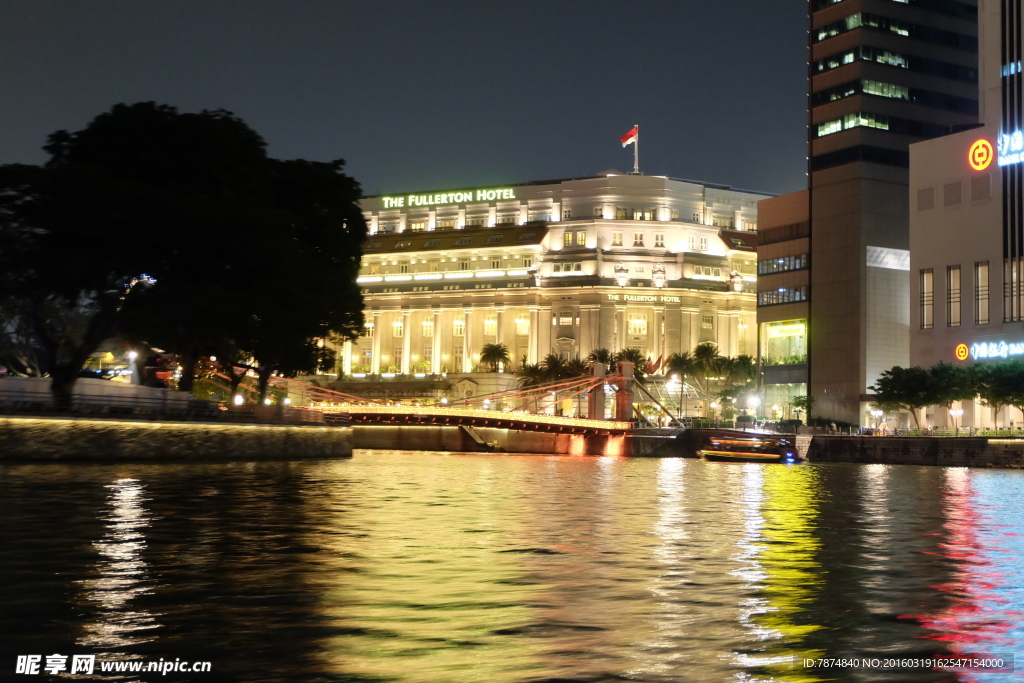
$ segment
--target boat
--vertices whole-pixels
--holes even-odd
[[[802,460],[796,452],[795,441],[792,437],[757,434],[759,435],[711,436],[708,445],[697,451],[698,455],[706,460],[725,461],[794,463]]]

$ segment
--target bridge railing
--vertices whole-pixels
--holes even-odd
[[[509,420],[596,429],[625,431],[631,429],[631,423],[622,421],[588,419],[529,413],[525,411],[504,411],[449,407],[403,406],[388,406],[365,405],[361,406],[320,406],[312,408],[327,413],[340,413],[413,415],[451,417],[466,417],[484,420]]]

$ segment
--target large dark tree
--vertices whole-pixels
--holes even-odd
[[[51,158],[44,166],[0,166],[0,296],[25,302],[24,314],[37,338],[58,404],[69,401],[72,384],[89,356],[105,338],[126,334],[183,355],[187,389],[193,364],[200,355],[247,352],[263,366],[289,372],[316,367],[325,355],[314,339],[331,331],[349,338],[360,329],[362,301],[354,282],[366,226],[355,203],[360,195],[358,185],[341,172],[342,162],[320,163],[268,159],[262,138],[230,112],[180,113],[172,107],[145,103],[116,106],[76,133],[58,131],[45,147]]]

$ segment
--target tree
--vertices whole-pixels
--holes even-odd
[[[1012,359],[1007,361],[983,364],[974,366],[976,389],[982,402],[993,409],[993,414],[996,419],[1000,410],[1005,406],[1023,403],[1018,397],[1024,387],[1024,363],[1018,359]]]
[[[933,402],[929,387],[930,378],[928,370],[920,367],[904,368],[896,366],[879,374],[874,386],[867,388],[876,394],[876,404],[885,411],[908,410],[912,415],[916,425],[920,430],[920,422],[916,411],[931,404]]]
[[[593,350],[586,358],[587,363],[600,363],[605,365],[607,370],[609,373],[614,370],[613,365],[615,361],[615,356],[608,348],[600,348]]]
[[[927,387],[930,403],[943,406],[947,411],[951,410],[954,402],[973,399],[977,392],[975,376],[973,369],[967,366],[940,362],[928,369],[929,380]],[[956,423],[954,418],[953,423],[955,429]]]
[[[807,422],[810,423],[813,407],[815,400],[811,395],[795,396],[791,399],[790,404],[794,409],[805,411]]]
[[[637,348],[627,348],[619,351],[615,356],[616,363],[629,362],[634,364],[633,376],[636,381],[641,384],[645,384],[646,364],[646,359],[643,353]]]
[[[268,159],[263,140],[236,116],[222,110],[187,114],[155,103],[116,106],[77,132],[57,131],[44,146],[51,159],[43,166],[0,166],[0,241],[19,246],[19,259],[3,258],[0,295],[26,301],[27,315],[53,381],[52,390],[58,405],[68,405],[73,382],[90,354],[108,337],[124,334],[179,353],[184,358],[183,388],[187,390],[195,360],[225,345],[256,354],[261,367],[302,369],[321,363],[325,357],[312,337],[332,330],[350,339],[362,323],[362,300],[354,281],[366,227],[355,201],[361,196],[357,184],[341,172],[342,162],[318,163]],[[61,324],[74,318],[73,335],[62,334]]]
[[[754,381],[757,376],[757,365],[756,360],[751,356],[743,354],[734,357],[725,358],[721,363],[721,369],[727,384],[734,385],[744,386]]]
[[[481,350],[480,359],[482,363],[489,364],[492,372],[499,372],[499,368],[502,364],[507,367],[511,361],[508,348],[505,344],[500,343],[490,344],[484,344]]]

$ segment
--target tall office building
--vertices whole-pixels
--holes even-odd
[[[868,388],[883,370],[908,363],[909,306],[908,149],[911,143],[947,134],[977,122],[977,0],[810,0],[809,33],[808,210],[773,219],[774,226],[808,224],[805,233],[785,242],[773,241],[759,261],[786,259],[792,269],[810,268],[807,288],[792,293],[772,286],[772,277],[759,284],[759,321],[763,343],[770,324],[786,323],[785,330],[798,330],[799,319],[780,321],[770,308],[804,301],[807,357],[805,375],[817,414],[866,425],[870,399]],[[794,372],[775,373],[793,384]]]
[[[927,367],[938,362],[984,364],[1024,356],[1024,94],[1024,15],[1021,0],[983,0],[980,5],[980,100],[979,128],[912,145],[910,177],[911,295],[911,364]],[[986,405],[977,399],[955,403],[953,416],[944,406],[930,406],[917,416],[923,424],[945,427],[1018,427],[1024,423],[1024,415],[1015,407]]]

